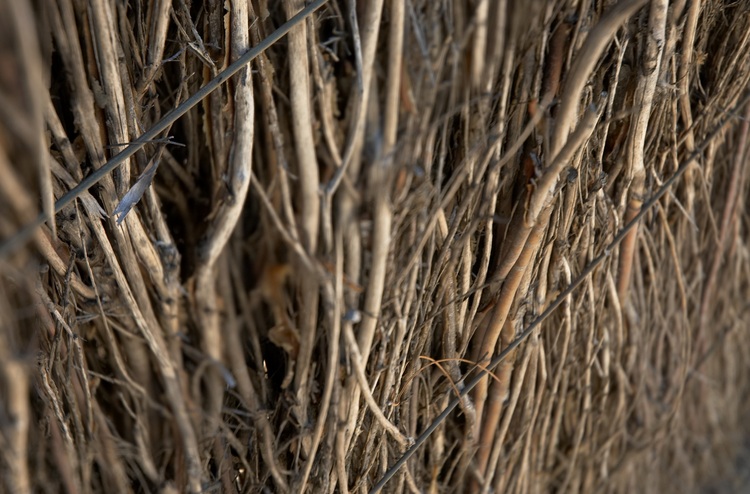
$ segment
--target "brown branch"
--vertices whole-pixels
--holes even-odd
[[[291,113],[297,163],[298,182],[300,189],[301,235],[303,244],[310,254],[314,255],[317,249],[319,224],[320,204],[319,188],[320,184],[311,110],[313,98],[310,89],[310,83],[308,53],[308,31],[305,23],[301,23],[290,32],[288,45]],[[300,342],[294,381],[298,404],[293,408],[300,423],[307,423],[309,392],[308,386],[312,358],[317,331],[319,295],[319,286],[315,277],[303,277],[300,288],[301,298],[299,313]],[[304,2],[297,0],[285,0],[284,5],[287,17],[291,18],[304,7]]]
[[[488,329],[479,351],[477,360],[481,359],[485,360],[488,356],[494,354],[498,340],[501,336],[506,343],[505,348],[512,341],[515,335],[514,325],[506,322],[516,294],[527,269],[537,250],[546,231],[552,209],[550,205],[539,215],[537,224],[530,231],[525,246],[507,277],[504,283],[497,301],[493,306],[488,325]],[[476,409],[477,423],[481,430],[477,435],[479,443],[479,470],[484,472],[502,407],[503,397],[496,396],[491,400],[492,404],[484,414],[485,402],[487,398],[487,378],[486,375],[475,389],[474,401]],[[495,386],[498,389],[509,389],[510,373],[500,377],[505,381]]]
[[[628,139],[628,161],[624,176],[630,181],[629,190],[630,197],[624,221],[629,223],[641,209],[645,182],[645,160],[644,155],[649,119],[651,115],[653,101],[657,83],[660,74],[666,27],[668,0],[653,0],[651,5],[645,55],[642,64],[642,71],[644,75],[640,78],[636,92],[634,105],[636,111]],[[619,266],[618,292],[623,305],[627,297],[638,230],[635,227],[623,241],[620,251]]]
[[[649,0],[626,0],[620,2],[600,19],[588,35],[582,48],[576,55],[575,61],[571,67],[561,97],[561,101],[557,116],[549,154],[555,157],[567,140],[569,132],[574,126],[577,118],[580,95],[588,82],[591,72],[599,61],[602,53],[619,28],[623,24],[643,6]]]

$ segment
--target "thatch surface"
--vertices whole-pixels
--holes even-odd
[[[54,221],[36,229],[27,245],[16,234],[68,192],[304,7],[303,1],[199,0],[0,0],[0,479],[6,492],[367,492],[491,358],[510,344],[601,253],[607,256],[549,318],[472,390],[385,487],[388,492],[687,492],[708,488],[739,489],[750,416],[750,252],[747,167],[750,61],[750,3],[714,0],[378,1],[331,0],[115,169],[73,201],[59,201]],[[677,170],[684,173],[614,249],[606,247]]]

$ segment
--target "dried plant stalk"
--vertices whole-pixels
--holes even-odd
[[[661,65],[664,46],[668,2],[664,0],[651,2],[647,39],[641,67],[643,75],[639,79],[634,101],[637,111],[628,136],[628,161],[625,172],[625,179],[629,182],[628,193],[630,198],[628,202],[625,221],[630,221],[642,207],[646,176],[644,157],[646,135],[658,78],[661,72]],[[623,242],[620,254],[618,289],[622,305],[626,299],[630,279],[635,246],[638,230],[634,228]]]

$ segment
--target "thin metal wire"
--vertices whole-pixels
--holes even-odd
[[[457,406],[460,402],[485,376],[493,371],[503,360],[538,328],[540,324],[552,314],[577,287],[609,256],[612,251],[640,221],[658,201],[683,174],[692,163],[696,160],[709,144],[731,120],[738,118],[736,110],[750,103],[750,94],[747,94],[740,102],[701,143],[694,151],[663,184],[653,196],[643,204],[640,211],[630,222],[625,225],[605,248],[602,254],[593,259],[586,267],[550,305],[535,319],[527,327],[522,333],[497,355],[470,380],[465,385],[458,396],[454,398],[424,432],[416,439],[414,443],[384,475],[372,489],[369,494],[377,494],[386,484],[423,444]]]

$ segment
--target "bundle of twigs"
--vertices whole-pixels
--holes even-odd
[[[733,475],[727,470],[748,432],[750,251],[746,214],[750,4],[715,0],[388,1],[146,0],[2,0],[0,13],[0,422],[2,485],[9,492],[365,492],[383,487],[390,492],[684,492]]]

